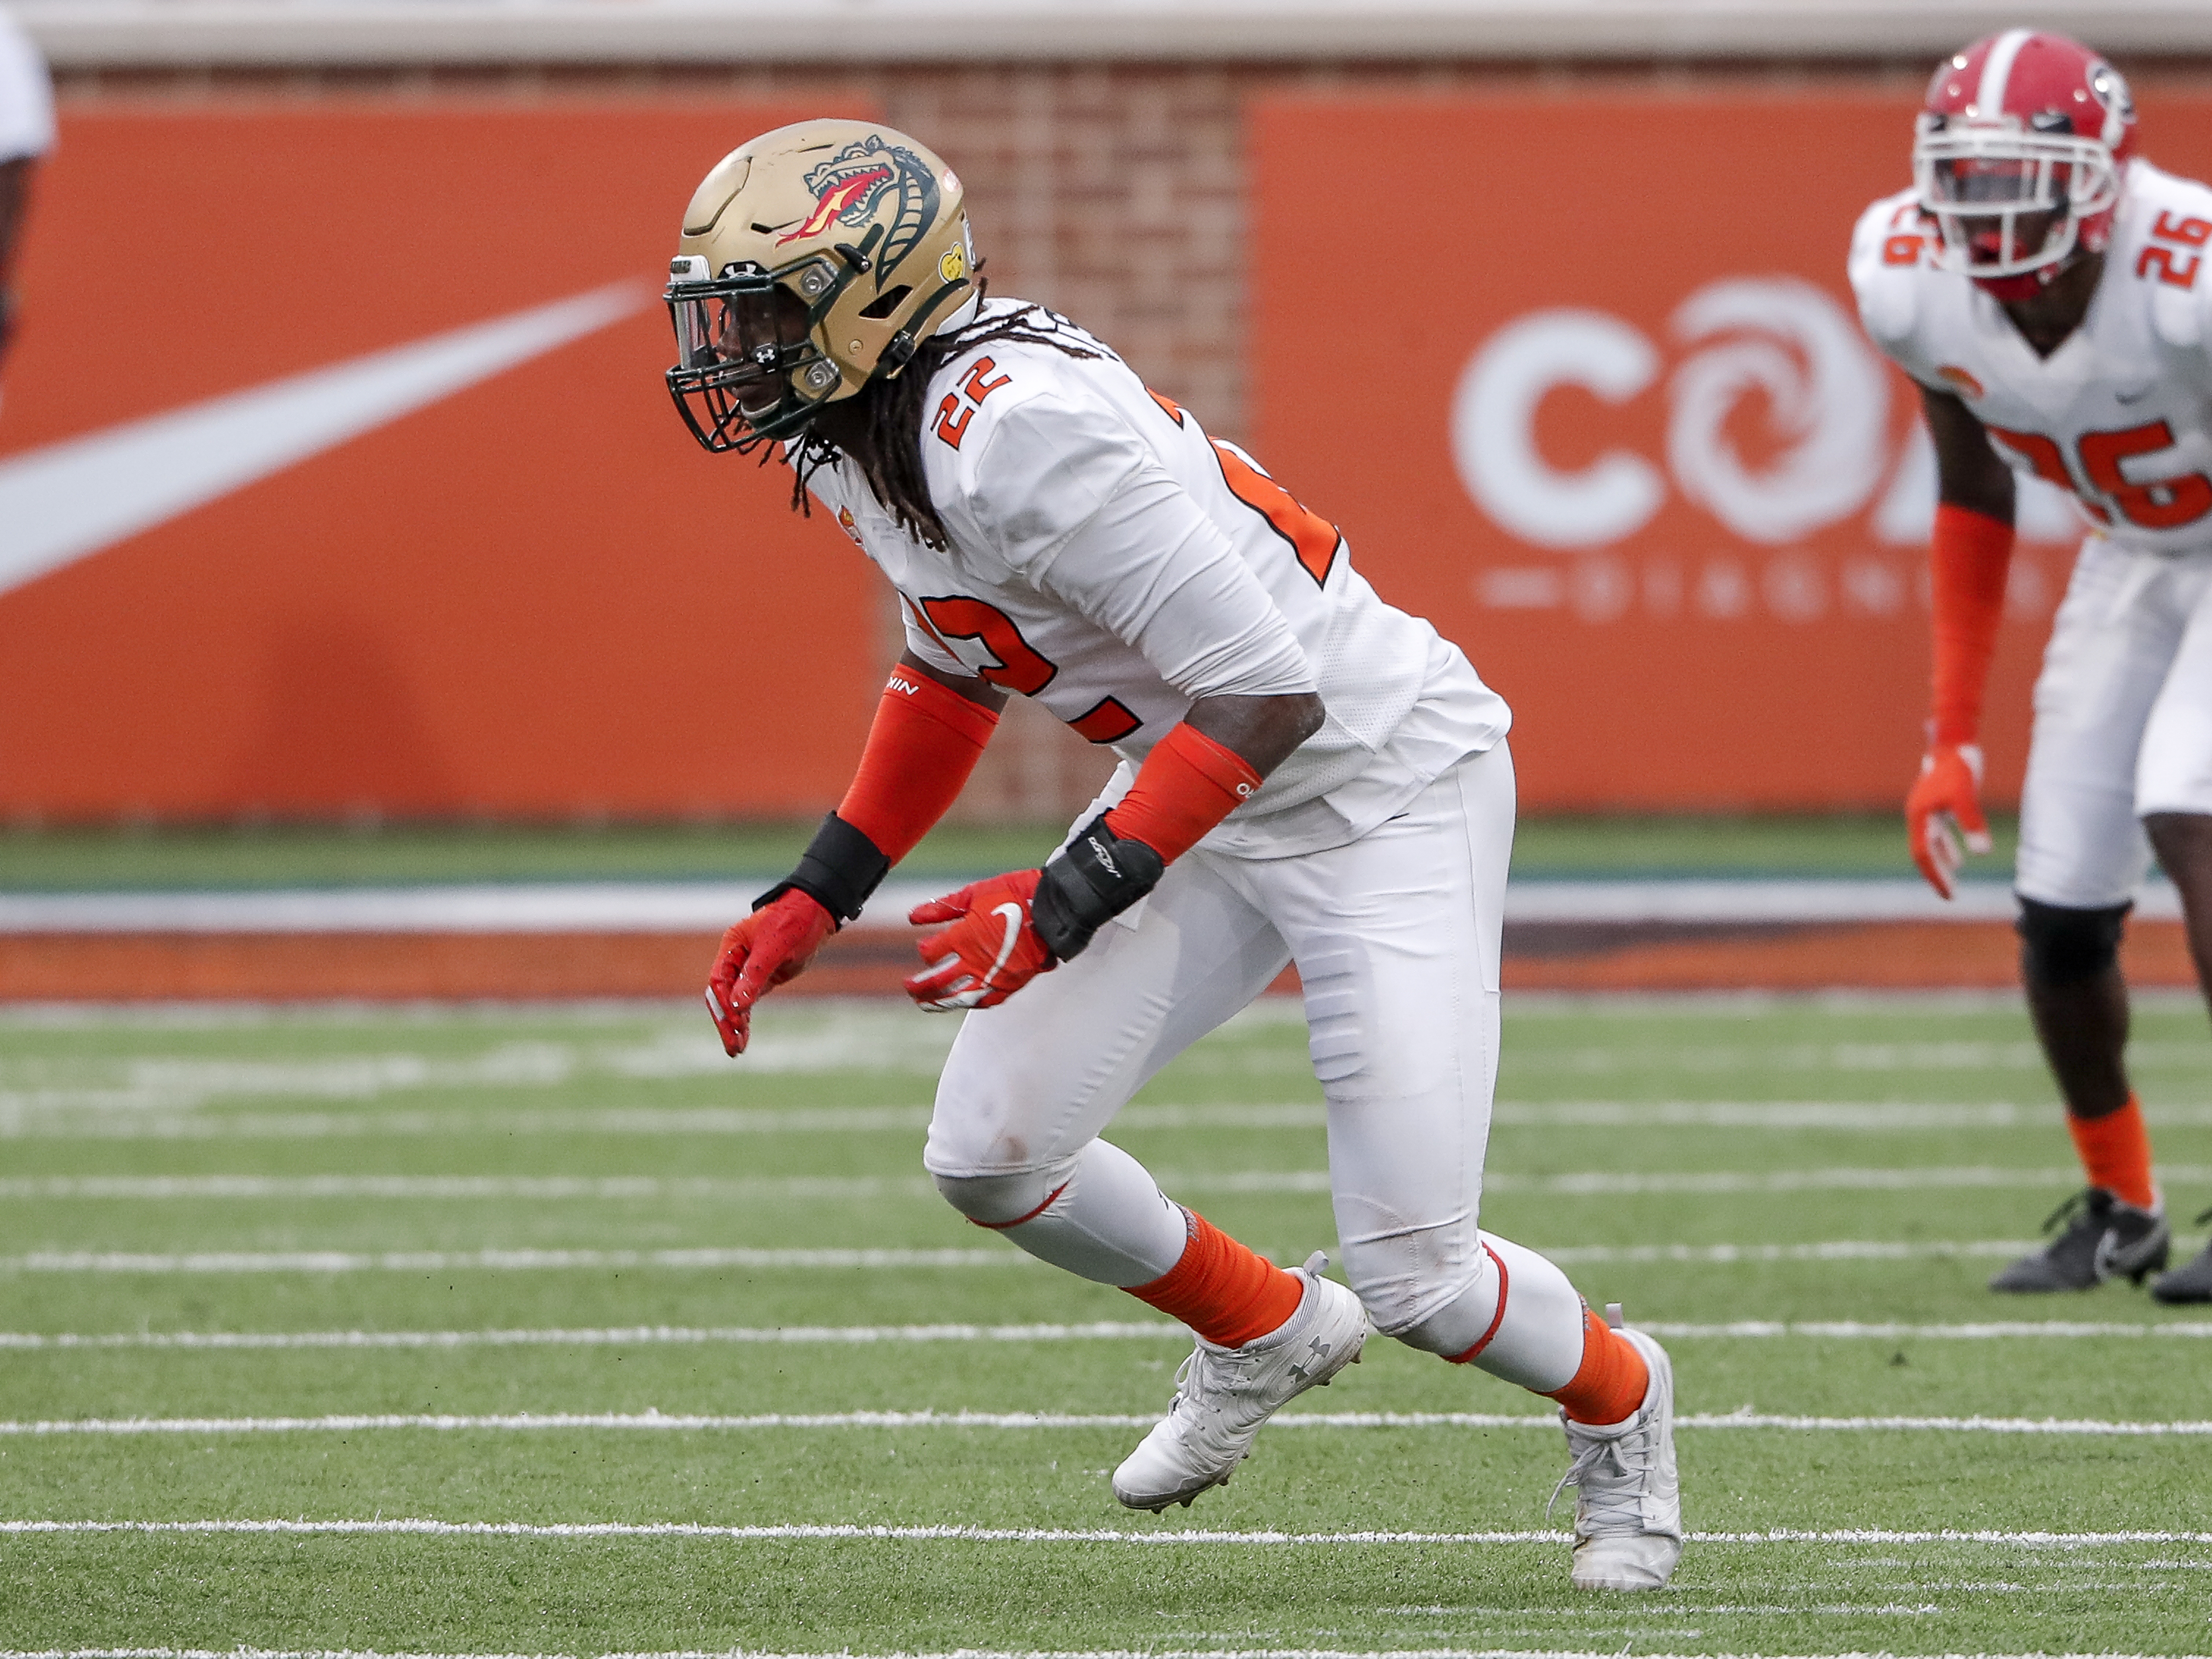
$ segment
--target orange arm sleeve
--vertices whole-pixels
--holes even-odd
[[[1930,742],[1939,744],[1966,744],[1978,742],[1984,690],[2002,616],[2014,535],[2013,527],[1980,513],[1944,502],[1937,507],[1931,549],[1933,659]]]
[[[1127,796],[1104,816],[1112,834],[1145,842],[1169,863],[1184,854],[1261,786],[1261,775],[1242,757],[1182,721],[1172,728],[1147,755]]]
[[[951,807],[971,774],[999,720],[1000,715],[920,672],[902,665],[894,669],[879,704],[854,778],[836,815],[866,836],[893,865],[904,857]]]

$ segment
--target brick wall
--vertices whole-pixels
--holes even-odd
[[[1790,90],[1843,86],[1917,92],[1929,66],[1919,60],[1814,69],[1786,64],[1624,67],[1558,64],[1512,67],[1451,62],[1407,66],[1068,65],[889,66],[838,71],[693,66],[477,70],[77,72],[61,78],[64,108],[110,100],[184,102],[382,96],[404,100],[464,94],[539,101],[600,94],[803,98],[810,89],[858,89],[873,97],[891,124],[929,143],[960,172],[994,290],[1041,301],[1072,315],[1112,343],[1152,385],[1194,410],[1212,432],[1234,439],[1246,432],[1243,105],[1255,95],[1288,88],[1431,97],[1492,91],[1574,93],[1626,89],[1690,98],[1708,88]],[[1109,759],[1018,698],[959,811],[968,818],[1066,818],[1082,807],[1109,769]],[[2212,64],[2123,64],[2138,89],[2212,86]],[[1468,166],[1533,165],[1539,159],[1498,154],[1468,157]],[[896,652],[896,619],[887,608],[881,620],[887,653]]]

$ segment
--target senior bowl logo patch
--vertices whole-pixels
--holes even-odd
[[[880,290],[905,255],[919,242],[936,217],[939,198],[936,180],[920,155],[869,134],[805,173],[805,186],[816,196],[816,207],[798,227],[778,239],[779,245],[826,232],[833,222],[860,229],[875,217],[887,194],[894,197],[892,217],[876,260],[876,288]]]

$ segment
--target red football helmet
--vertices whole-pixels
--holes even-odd
[[[1915,181],[1921,206],[1939,227],[1939,263],[1966,273],[1999,300],[2026,298],[2055,278],[2081,252],[2101,251],[2108,241],[2124,168],[2133,150],[2136,114],[2129,90],[2118,73],[2088,49],[2061,35],[2016,28],[1978,40],[1938,67],[1917,121],[1914,154]]]

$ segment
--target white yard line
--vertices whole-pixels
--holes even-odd
[[[267,1650],[243,1646],[222,1650],[153,1647],[24,1650],[0,1649],[0,1659],[868,1659],[844,1649],[834,1653],[793,1654],[757,1650],[696,1650],[598,1654],[591,1649],[575,1654],[459,1654],[367,1650]],[[896,1654],[883,1659],[1620,1659],[1620,1650],[1424,1649],[1362,1650],[1282,1648],[1257,1650],[1212,1647],[1201,1649],[1149,1649],[1142,1650],[960,1650],[935,1654]],[[1861,1654],[1814,1656],[1729,1655],[1722,1659],[1915,1659],[1915,1656],[1887,1650],[1881,1656]],[[1941,1610],[1925,1606],[1840,1609],[1850,1613],[1924,1614]],[[2049,1655],[1952,1654],[1926,1659],[2053,1659]],[[2094,1656],[2063,1656],[2060,1659],[2149,1659],[2148,1656],[2103,1652]],[[1638,1659],[1713,1659],[1713,1656],[1651,1654]],[[1775,1607],[1771,1612],[1785,1614],[1828,1611],[1821,1608]],[[1735,1609],[1694,1609],[1707,1616]]]
[[[749,908],[757,882],[644,881],[488,884],[383,887],[0,894],[0,933],[512,933],[541,932],[715,933]],[[1847,924],[1900,921],[2009,922],[2017,909],[2008,885],[1996,880],[1964,881],[1952,902],[1940,901],[1917,878],[1522,880],[1509,884],[1504,906],[1509,922]],[[906,912],[945,890],[944,882],[889,882],[874,895],[857,926],[907,935]],[[2137,899],[2137,916],[2172,919],[2180,914],[2172,888],[2152,881]]]
[[[516,1522],[452,1522],[420,1518],[215,1520],[0,1520],[0,1535],[82,1534],[337,1535],[407,1535],[554,1539],[646,1538],[1003,1543],[1092,1543],[1166,1546],[1557,1545],[1571,1541],[1570,1533],[1545,1529],[1437,1533],[1369,1531],[1299,1534],[1272,1531],[996,1528],[959,1525],[906,1526],[805,1523],[734,1525],[676,1522],[533,1523]],[[1822,1530],[1777,1528],[1754,1532],[1687,1532],[1687,1542],[1743,1546],[1965,1544],[2083,1548],[2139,1544],[2212,1544],[2212,1532],[2144,1530],[2083,1532],[1878,1528]]]
[[[347,1350],[446,1351],[476,1347],[931,1344],[959,1342],[1048,1343],[1095,1340],[1189,1343],[1188,1329],[1168,1321],[988,1325],[954,1323],[905,1326],[673,1327],[384,1331],[40,1333],[0,1332],[0,1352],[109,1350],[200,1351]],[[2168,1322],[2012,1322],[1945,1324],[1838,1322],[1696,1323],[1638,1321],[1633,1327],[1668,1340],[1796,1338],[1887,1341],[2121,1339],[2212,1340],[2212,1321],[2175,1321]]]
[[[834,1653],[793,1654],[753,1650],[686,1650],[596,1654],[590,1649],[575,1654],[449,1654],[349,1650],[280,1650],[241,1647],[222,1650],[149,1647],[26,1650],[0,1650],[0,1659],[868,1659],[844,1649]],[[936,1654],[896,1654],[883,1659],[1620,1659],[1620,1650],[1424,1649],[1359,1650],[1285,1648],[1256,1650],[1211,1647],[1201,1649],[1149,1649],[1142,1650],[961,1650]],[[1722,1659],[1916,1659],[1910,1654],[1887,1650],[1879,1656],[1863,1654],[1812,1656],[1729,1655]],[[2048,1655],[1951,1654],[1926,1659],[2053,1659]],[[1840,1610],[1854,1613],[1925,1614],[1937,1608],[1885,1607]],[[2095,1656],[2062,1656],[2059,1659],[2150,1659],[2149,1656],[2104,1652]],[[1713,1656],[1651,1653],[1638,1659],[1713,1659]],[[1781,1607],[1772,1611],[1782,1613],[1827,1611]]]
[[[203,1097],[183,1098],[118,1085],[111,1089],[0,1087],[0,1139],[77,1141],[494,1137],[504,1139],[552,1137],[639,1138],[917,1133],[927,1127],[930,1109],[921,1105],[788,1109],[697,1107],[463,1110],[365,1109],[355,1111],[199,1109]],[[2054,1108],[2006,1103],[1928,1105],[1844,1102],[1505,1102],[1493,1107],[1492,1127],[1508,1128],[1717,1129],[1787,1133],[1816,1130],[1883,1134],[2047,1129],[2057,1121]],[[1316,1129],[1326,1126],[1325,1109],[1317,1103],[1266,1103],[1241,1105],[1136,1104],[1125,1109],[1114,1121],[1120,1129]],[[2148,1114],[2154,1129],[2212,1127],[2212,1104],[2155,1106]]]
[[[1745,1321],[1720,1323],[1652,1322],[1632,1321],[1634,1328],[1667,1340],[1802,1338],[1892,1341],[1911,1340],[1961,1340],[2172,1338],[2188,1340],[2212,1339],[2212,1322],[2196,1321],[2141,1323],[2051,1321],[1911,1324],[1900,1322]]]
[[[918,1136],[929,1121],[929,1109],[920,1105],[781,1110],[723,1108],[627,1108],[590,1109],[519,1109],[509,1112],[404,1110],[208,1112],[142,1109],[129,1101],[94,1109],[0,1091],[0,1139],[103,1142],[118,1140],[441,1139],[487,1137],[505,1139],[570,1137],[623,1139],[746,1135],[891,1133]],[[1321,1108],[1297,1108],[1299,1123],[1322,1123]]]
[[[0,1276],[14,1273],[126,1273],[156,1275],[208,1273],[593,1270],[608,1268],[720,1269],[999,1268],[1031,1265],[1034,1259],[1009,1246],[989,1249],[703,1248],[651,1250],[584,1249],[356,1252],[340,1251],[155,1253],[126,1252],[36,1252],[0,1258]],[[1723,1265],[1742,1262],[1882,1261],[2014,1257],[2037,1248],[2032,1241],[1859,1241],[1795,1243],[1537,1247],[1559,1265],[1673,1262]]]
[[[578,1431],[714,1432],[783,1430],[927,1429],[1018,1431],[1149,1428],[1158,1414],[946,1412],[924,1410],[730,1415],[641,1413],[329,1415],[318,1417],[123,1419],[0,1420],[0,1437],[240,1435],[413,1431],[440,1432],[535,1432]],[[1679,1416],[1678,1429],[1730,1431],[1767,1430],[1813,1433],[1951,1432],[2136,1438],[2212,1437],[2212,1421],[2134,1422],[2102,1419],[1922,1416],[1832,1417],[1739,1412]],[[1274,1428],[1304,1430],[1557,1429],[1557,1414],[1459,1413],[1285,1413],[1270,1419]]]
[[[935,1186],[925,1176],[690,1177],[439,1175],[413,1176],[204,1176],[0,1177],[0,1200],[297,1201],[348,1200],[453,1201],[515,1200],[755,1201],[766,1199],[854,1200],[899,1195],[938,1200]],[[1904,1168],[1824,1168],[1757,1171],[1574,1172],[1538,1176],[1496,1170],[1485,1174],[1485,1192],[1579,1196],[1771,1192],[2069,1188],[2081,1181],[2078,1167],[2011,1168],[1978,1166]],[[1219,1171],[1161,1170],[1156,1176],[1167,1189],[1239,1193],[1318,1193],[1330,1190],[1327,1170]],[[2212,1165],[2160,1164],[2160,1174],[2169,1183],[2212,1183]]]
[[[1559,1265],[1672,1262],[1718,1265],[1742,1262],[1875,1261],[1966,1258],[2011,1258],[2038,1248],[2033,1241],[1832,1241],[1794,1244],[1747,1244],[1540,1247],[1540,1253]]]
[[[210,1273],[480,1271],[498,1272],[651,1267],[681,1270],[731,1268],[798,1269],[994,1268],[1031,1265],[1034,1259],[1011,1247],[988,1249],[799,1249],[710,1248],[652,1250],[597,1249],[489,1249],[461,1252],[396,1251],[373,1253],[323,1251],[167,1254],[52,1252],[0,1258],[0,1275],[13,1273]]]
[[[0,1029],[46,1030],[325,1028],[380,1030],[398,1025],[441,1029],[538,1018],[567,1027],[657,1022],[686,1026],[698,1015],[696,999],[687,995],[529,1000],[488,1005],[420,1000],[397,1002],[331,1001],[21,1001],[0,1006]],[[1689,1013],[1741,1015],[1804,1006],[1825,1013],[1877,1014],[1894,1018],[1950,1021],[1968,1013],[2016,1013],[2021,1006],[2019,989],[1955,988],[1899,991],[1834,989],[1800,993],[1759,991],[1515,992],[1512,1010],[1523,1018],[1650,1018]],[[837,1019],[898,1023],[915,1020],[911,1008],[876,996],[823,996],[784,1007],[781,1021]],[[1282,1027],[1303,1024],[1302,1000],[1294,995],[1264,995],[1235,1017],[1235,1027]],[[2150,987],[2136,995],[2143,1006],[2166,1011],[2195,1011],[2203,1000],[2194,989]]]
[[[378,1331],[60,1334],[0,1333],[0,1351],[107,1349],[210,1350],[449,1350],[471,1347],[830,1344],[984,1342],[1045,1343],[1098,1340],[1191,1342],[1189,1330],[1176,1322],[1155,1322],[1006,1325],[945,1324],[886,1327],[683,1328],[656,1327],[434,1331]]]

